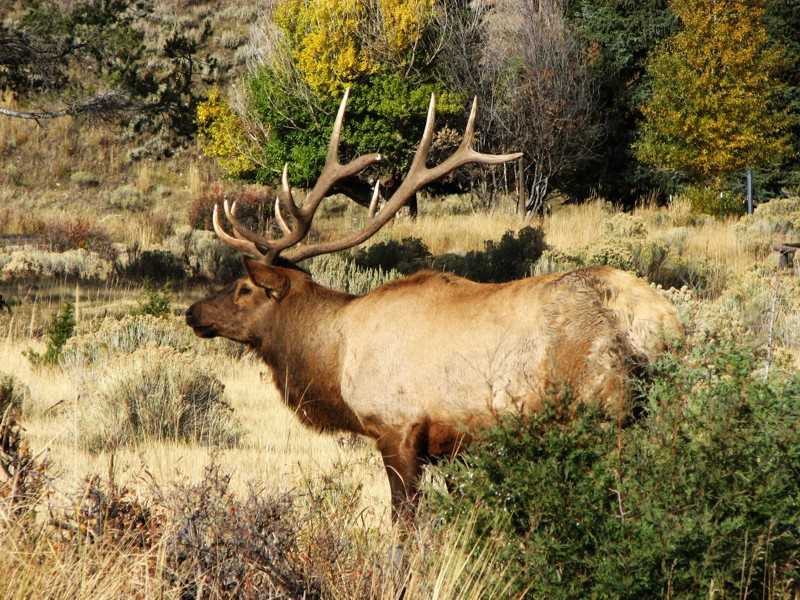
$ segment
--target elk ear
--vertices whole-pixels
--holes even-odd
[[[254,260],[248,259],[244,259],[244,264],[250,278],[254,284],[264,289],[274,298],[279,301],[284,297],[289,290],[290,284],[289,278],[274,268]]]

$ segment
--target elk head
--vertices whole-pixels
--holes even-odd
[[[477,98],[473,103],[462,142],[456,151],[441,164],[428,168],[426,162],[433,139],[436,99],[432,94],[423,134],[406,177],[378,213],[372,205],[366,225],[361,230],[339,239],[312,244],[301,244],[308,234],[316,211],[337,181],[357,174],[367,167],[382,160],[382,156],[376,153],[359,156],[344,165],[339,162],[338,149],[349,89],[340,104],[328,148],[325,165],[317,181],[301,205],[296,204],[288,179],[288,165],[284,166],[281,186],[275,206],[275,216],[283,235],[276,239],[269,239],[248,229],[237,220],[235,202],[230,206],[226,199],[222,208],[233,229],[233,235],[228,234],[220,223],[220,207],[216,204],[213,211],[213,228],[220,239],[246,256],[245,263],[247,275],[234,282],[221,292],[191,306],[186,313],[186,321],[200,337],[220,336],[246,343],[255,343],[255,332],[263,330],[263,323],[275,318],[279,306],[290,296],[301,292],[307,284],[307,277],[293,268],[294,263],[316,256],[354,247],[368,239],[389,222],[419,189],[467,163],[498,164],[519,158],[521,153],[494,155],[479,153],[472,148],[477,108]],[[373,206],[380,190],[376,182],[373,197]]]

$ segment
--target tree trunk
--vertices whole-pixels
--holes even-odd
[[[516,212],[520,215],[524,215],[526,211],[526,197],[524,181],[524,174],[523,159],[519,158],[515,166],[515,188],[517,199]]]

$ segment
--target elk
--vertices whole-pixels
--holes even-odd
[[[628,273],[603,266],[497,284],[480,284],[446,273],[426,271],[389,283],[359,298],[317,285],[296,263],[312,257],[353,247],[377,233],[420,188],[466,163],[497,164],[516,159],[520,154],[488,155],[472,149],[478,101],[474,101],[461,144],[451,156],[436,166],[425,166],[433,137],[436,99],[432,96],[423,135],[405,179],[363,229],[337,239],[304,245],[316,210],[335,183],[382,159],[379,154],[360,155],[346,164],[339,163],[338,150],[348,92],[339,107],[321,175],[300,206],[295,202],[285,166],[275,210],[282,235],[274,240],[245,228],[236,218],[236,206],[222,205],[234,235],[227,233],[220,223],[220,206],[213,208],[213,228],[220,239],[243,254],[246,273],[222,291],[190,306],[185,319],[199,337],[221,336],[250,346],[267,364],[286,401],[304,423],[318,430],[352,432],[375,439],[390,483],[393,519],[410,520],[414,515],[419,475],[425,463],[456,453],[478,431],[509,411],[537,411],[557,388],[569,389],[570,404],[597,403],[612,417],[621,418],[628,409],[628,374],[633,363],[652,359],[664,350],[669,339],[683,334],[674,307],[645,282]]]

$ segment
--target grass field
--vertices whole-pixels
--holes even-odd
[[[369,442],[342,435],[322,435],[304,428],[280,400],[281,390],[271,382],[264,365],[250,355],[239,356],[189,335],[180,315],[183,309],[206,292],[203,287],[175,289],[167,329],[189,337],[189,357],[220,380],[242,434],[232,447],[215,448],[189,441],[146,439],[113,449],[115,477],[146,503],[154,490],[202,482],[212,462],[231,475],[231,491],[243,499],[254,482],[267,494],[304,494],[320,481],[334,480],[352,492],[355,504],[347,504],[340,489],[317,511],[332,523],[346,523],[348,543],[360,544],[326,573],[328,597],[358,597],[366,588],[373,597],[392,598],[405,586],[407,598],[461,598],[504,597],[489,547],[464,546],[465,535],[455,530],[444,535],[422,525],[406,550],[404,572],[393,571],[392,543],[399,543],[399,532],[390,525],[388,487],[379,455]],[[636,248],[667,247],[671,261],[659,262],[655,278],[688,273],[683,291],[671,291],[692,336],[722,324],[735,336],[739,330],[762,341],[787,369],[798,369],[800,350],[800,316],[797,279],[788,272],[778,272],[764,240],[754,244],[751,231],[760,221],[717,220],[696,216],[678,200],[668,207],[643,206],[626,216],[599,200],[577,206],[567,206],[540,222],[551,253],[588,261],[612,248],[627,248],[623,239],[638,239]],[[49,282],[16,278],[0,283],[0,293],[19,300],[12,316],[0,312],[0,370],[21,380],[31,390],[22,407],[21,421],[33,455],[51,461],[49,503],[63,508],[80,496],[90,475],[107,473],[112,460],[111,449],[88,449],[81,435],[97,416],[91,405],[100,397],[86,391],[109,373],[99,367],[78,372],[68,367],[35,368],[24,352],[43,349],[46,325],[64,302],[74,303],[78,334],[91,335],[102,323],[136,311],[144,290],[136,282]],[[18,537],[7,512],[0,516],[6,522],[5,546],[17,545],[0,560],[0,569],[14,574],[0,585],[0,595],[11,598],[37,596],[50,577],[53,582],[47,597],[129,597],[173,597],[183,589],[167,576],[167,546],[156,543],[144,550],[131,547],[108,553],[89,546],[75,553],[55,543]],[[467,210],[460,199],[426,200],[419,220],[399,219],[370,243],[418,236],[434,255],[484,250],[484,243],[525,225],[503,206],[489,213]],[[349,208],[326,217],[318,226],[322,238],[356,226],[361,218]],[[145,247],[159,248],[157,238],[136,233],[144,219],[115,230],[113,237],[127,244],[137,240]],[[357,523],[340,515],[343,506],[358,517]],[[107,369],[125,369],[127,363],[109,361]],[[634,268],[642,268],[642,257],[634,251]],[[39,506],[36,520],[47,519]]]

